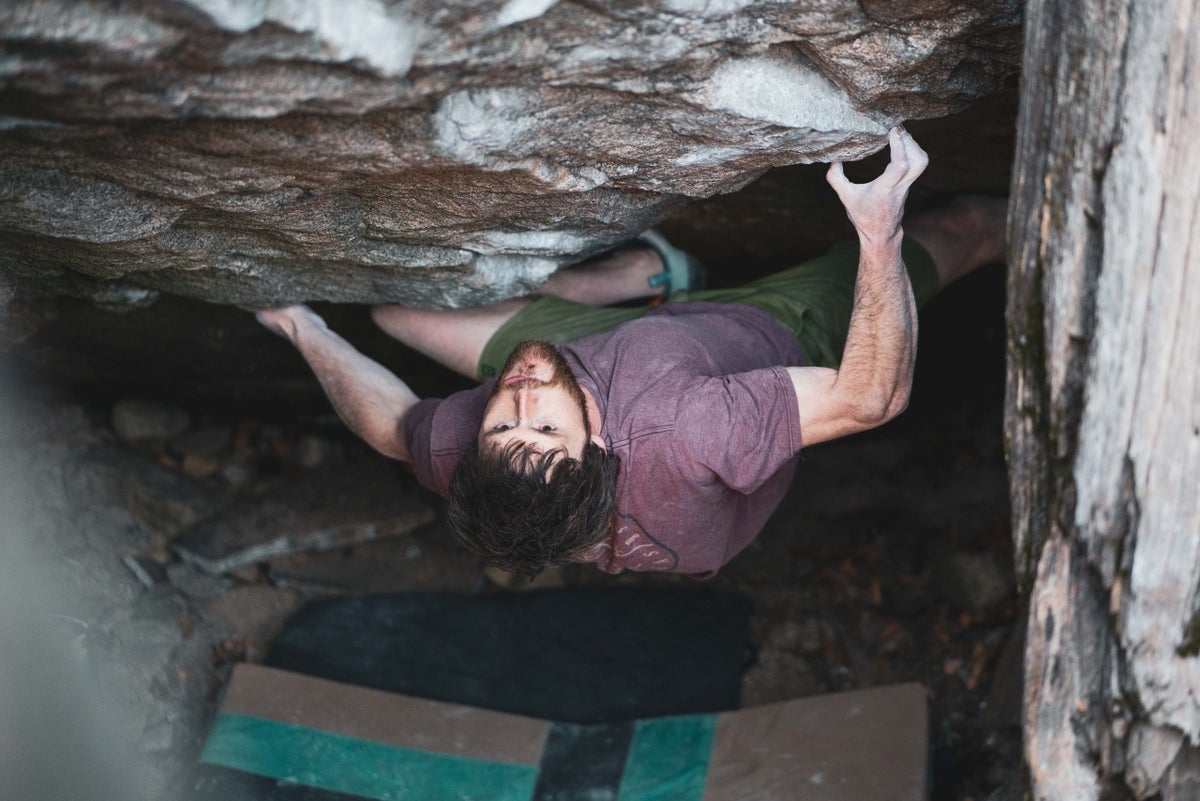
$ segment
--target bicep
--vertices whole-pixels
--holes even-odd
[[[412,460],[405,430],[404,417],[413,406],[409,405],[398,414],[393,410],[381,410],[370,415],[358,433],[365,442],[384,456],[407,462]]]
[[[351,427],[361,440],[389,458],[412,462],[404,420],[419,400],[406,386],[403,393],[396,393],[402,397],[393,397],[368,405],[361,417]]]
[[[854,398],[850,397],[837,386],[838,371],[832,368],[804,366],[787,368],[795,394],[800,423],[800,436],[805,447],[863,431],[874,426],[864,423]]]

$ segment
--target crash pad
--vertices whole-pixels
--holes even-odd
[[[753,658],[748,625],[753,603],[745,596],[702,589],[605,587],[558,589],[488,595],[406,593],[337,598],[308,603],[289,623],[268,654],[265,664],[285,670],[391,692],[565,722],[594,723],[678,714],[723,711],[737,706],[742,673]]]
[[[237,666],[189,788],[190,801],[336,801],[340,799],[526,801],[866,801],[920,801],[926,797],[927,721],[924,689],[912,684],[806,698],[731,712],[661,717],[590,725],[561,723],[364,688],[262,666]]]

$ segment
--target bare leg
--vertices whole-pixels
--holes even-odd
[[[399,341],[467,377],[474,378],[485,345],[500,327],[532,300],[528,299],[512,299],[481,308],[441,310],[428,310],[395,305],[381,305],[372,308],[372,318],[384,331]],[[612,252],[588,263],[556,272],[537,293],[587,305],[600,305],[661,295],[661,289],[650,287],[647,278],[663,270],[662,261],[652,249],[639,248]]]
[[[476,379],[478,363],[487,342],[503,324],[531,301],[527,299],[512,299],[481,308],[438,310],[419,309],[396,305],[380,305],[372,308],[371,315],[376,324],[392,337],[468,378]]]
[[[903,223],[904,234],[924,246],[932,257],[943,287],[985,264],[1005,262],[1007,248],[1006,233],[1007,200],[977,195],[964,195],[953,200],[947,207],[905,219]]]
[[[663,271],[662,261],[652,249],[642,247],[611,252],[595,260],[558,271],[538,290],[538,294],[548,295],[586,305],[601,306],[641,298],[661,296],[662,290],[648,284],[649,277]]]

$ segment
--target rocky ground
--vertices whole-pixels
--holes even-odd
[[[224,415],[150,399],[107,400],[66,395],[11,376],[5,384],[10,405],[0,431],[5,456],[8,592],[28,586],[39,603],[19,606],[1,635],[39,637],[76,668],[76,689],[65,693],[45,674],[39,690],[5,693],[18,710],[42,696],[114,699],[99,715],[106,744],[128,761],[124,797],[170,797],[193,759],[230,664],[261,659],[286,618],[307,599],[357,591],[432,590],[474,593],[521,591],[525,585],[486,571],[442,529],[440,502],[419,489],[403,466],[381,460],[347,435],[332,416],[272,420]],[[1013,579],[1001,430],[1003,371],[1003,278],[998,268],[972,277],[939,297],[924,313],[916,392],[910,411],[885,429],[807,451],[792,492],[758,540],[710,584],[754,597],[757,661],[743,678],[743,705],[915,679],[928,687],[932,713],[933,799],[1009,800],[1020,797],[1018,710],[1022,619]],[[582,565],[541,577],[539,585],[693,583],[677,576],[605,575]],[[0,679],[42,674],[35,659],[13,666],[0,661]],[[18,567],[11,549],[21,532],[32,534],[28,569]],[[50,721],[43,739],[52,745],[59,732]],[[37,757],[37,738],[21,745]]]

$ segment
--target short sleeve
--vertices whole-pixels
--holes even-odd
[[[701,378],[682,395],[676,425],[676,436],[683,470],[698,480],[715,479],[741,493],[753,493],[798,454],[801,447],[800,424],[795,391],[785,367],[770,367],[726,376]]]
[[[412,466],[420,485],[447,498],[450,478],[463,452],[476,438],[482,419],[484,407],[494,381],[476,388],[452,394],[444,399],[425,399],[416,404],[403,416],[402,424]]]
[[[411,464],[418,480],[421,485],[445,497],[448,489],[448,479],[443,483],[440,479],[439,471],[435,469],[431,445],[434,416],[439,405],[443,403],[443,399],[425,399],[410,408],[403,418],[402,422],[406,444],[410,455]]]

